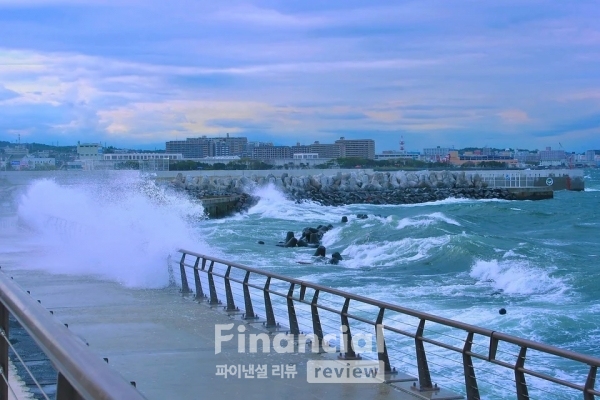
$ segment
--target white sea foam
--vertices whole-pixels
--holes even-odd
[[[559,278],[551,276],[548,271],[531,266],[529,261],[520,259],[510,259],[501,261],[495,260],[487,261],[481,260],[477,260],[472,267],[470,272],[470,276],[478,281],[478,284],[487,285],[491,286],[494,290],[502,290],[503,294],[525,295],[548,294],[561,294],[568,290],[568,284]]]
[[[468,203],[491,202],[507,202],[510,200],[498,199],[494,198],[490,199],[479,199],[461,198],[457,198],[451,197],[441,200],[421,203],[411,204],[404,204],[399,206],[404,207],[416,207],[445,205],[460,204]]]
[[[247,212],[252,215],[259,215],[263,218],[268,218],[297,221],[316,221],[335,222],[339,220],[343,214],[343,209],[332,207],[324,207],[314,202],[305,202],[298,204],[293,201],[287,199],[284,194],[273,185],[271,184],[266,186],[257,188],[253,191],[253,195],[260,197],[259,202]]]
[[[100,275],[131,287],[161,287],[168,284],[167,258],[171,254],[175,256],[177,248],[186,247],[202,252],[206,247],[194,234],[191,224],[204,217],[202,206],[189,200],[186,196],[167,193],[153,182],[134,178],[116,182],[89,182],[79,185],[63,186],[51,180],[39,180],[32,183],[19,202],[18,214],[21,222],[31,230],[30,239],[40,251],[32,253],[29,263],[56,273]]]
[[[461,224],[455,220],[448,217],[440,212],[437,212],[429,214],[412,217],[403,218],[398,224],[397,229],[403,229],[407,227],[423,227],[442,222],[453,225],[457,226],[461,226]]]
[[[526,258],[526,257],[520,254],[515,253],[513,250],[508,250],[503,256],[504,259],[511,258]]]
[[[594,188],[585,188],[584,191],[587,192],[596,192],[600,191],[600,189]]]
[[[344,262],[344,266],[350,268],[358,268],[377,265],[395,265],[418,260],[426,257],[430,254],[431,250],[436,249],[449,243],[451,239],[451,235],[444,235],[444,236],[424,238],[422,239],[406,238],[396,241],[389,241],[360,244],[350,244],[341,254],[345,257]]]

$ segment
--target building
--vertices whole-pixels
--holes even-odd
[[[540,161],[540,154],[527,151],[515,151],[514,156],[515,159],[521,164],[531,164],[538,165]]]
[[[188,138],[182,141],[172,141],[166,142],[166,153],[175,154],[182,154],[184,158],[201,158],[209,156],[209,140],[205,137],[199,137],[197,138]]]
[[[293,155],[293,159],[296,160],[316,159],[320,159],[319,154],[315,153],[294,153]]]
[[[335,144],[341,145],[341,157],[346,158],[360,158],[375,159],[375,144],[374,140],[370,139],[365,139],[347,140],[343,137],[339,138],[341,139],[335,141]]]
[[[291,159],[292,157],[291,146],[281,146],[265,145],[257,146],[252,149],[252,158],[260,160],[283,159]]]
[[[34,157],[29,155],[23,158],[20,165],[25,166],[29,169],[42,169],[55,168],[56,164],[55,158],[45,157]]]
[[[118,154],[104,154],[103,159],[105,161],[117,161],[121,162],[130,161],[139,161],[158,160],[162,160],[166,159],[171,160],[181,160],[184,158],[182,154],[155,153],[154,153],[122,153]]]
[[[3,148],[3,151],[5,155],[13,159],[18,158],[20,159],[28,155],[29,152],[27,148],[23,145],[17,145],[13,147],[7,146]]]
[[[447,160],[449,156],[451,149],[449,148],[445,148],[438,146],[435,148],[423,148],[423,158],[428,161],[437,162]]]
[[[77,147],[77,155],[79,160],[102,160],[102,145],[98,143],[83,143],[78,142]]]
[[[232,156],[242,156],[248,145],[248,141],[246,137],[230,137],[228,133],[225,137],[221,137],[209,138],[205,136],[178,141],[170,141],[166,142],[166,152],[173,154],[183,154],[184,158],[188,158],[195,159],[207,157]]]
[[[600,154],[600,150],[587,150],[585,153],[585,161],[593,162],[596,161],[596,156]]]
[[[301,154],[314,153],[318,154],[318,158],[326,159],[330,159],[339,158],[342,156],[342,144],[322,144],[318,141],[316,141],[312,144],[308,145],[301,145],[297,142],[296,146],[291,146],[292,154]]]
[[[466,163],[479,164],[483,162],[495,162],[504,163],[508,165],[506,166],[512,167],[516,166],[519,162],[508,152],[502,152],[498,154],[481,154],[481,152],[466,152],[460,156],[457,150],[451,150],[448,155],[448,162],[452,165],[460,166]]]
[[[546,149],[538,152],[540,159],[540,165],[545,166],[550,166],[563,165],[567,163],[567,156],[564,150],[552,150],[551,147],[546,147]]]

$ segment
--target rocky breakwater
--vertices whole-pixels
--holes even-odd
[[[364,203],[369,204],[410,204],[441,200],[452,197],[457,198],[486,199],[500,199],[515,200],[515,195],[506,189],[488,188],[486,183],[479,174],[462,171],[420,171],[410,172],[404,171],[367,173],[363,170],[349,172],[325,173],[316,175],[298,176],[291,176],[286,173],[273,173],[263,177],[254,176],[228,177],[185,177],[180,174],[175,179],[174,185],[183,188],[199,197],[248,193],[255,187],[271,184],[279,189],[291,199],[299,202],[307,200],[315,201],[325,205],[338,205]]]
[[[259,198],[248,193],[248,188],[255,186],[249,180],[243,177],[240,179],[233,179],[229,177],[185,176],[180,172],[171,183],[176,189],[185,190],[194,197],[206,203],[205,208],[217,211],[220,203],[227,204],[226,212],[218,213],[213,211],[213,215],[208,211],[209,216],[216,217],[220,217],[230,213],[246,211],[258,202]]]
[[[515,196],[506,189],[489,188],[478,173],[469,174],[462,171],[458,172],[446,171],[426,171],[408,172],[404,171],[390,172],[376,172],[369,174],[364,171],[360,170],[355,172],[345,173],[340,172],[332,176],[322,175],[295,178],[283,177],[285,191],[295,200],[300,201],[307,199],[318,202],[324,205],[336,205],[361,203],[372,204],[410,204],[441,200],[452,197],[457,198],[488,199],[498,198],[512,200]]]

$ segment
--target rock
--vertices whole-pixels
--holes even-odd
[[[264,245],[266,243],[263,241],[258,241],[258,244]]]
[[[348,221],[348,220],[347,216],[343,216],[341,220],[342,223],[347,223]]]
[[[296,247],[299,240],[294,237],[293,237],[288,241],[286,242],[284,247],[288,248],[291,247]]]
[[[313,256],[321,257],[325,257],[326,255],[326,248],[323,246],[319,246],[316,250]]]

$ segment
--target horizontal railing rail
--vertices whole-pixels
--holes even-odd
[[[11,345],[9,338],[9,314],[13,316],[30,335],[52,363],[58,374],[56,394],[56,400],[87,399],[144,399],[141,393],[136,390],[132,384],[126,381],[88,348],[84,342],[60,323],[44,308],[3,273],[0,273],[0,350],[0,367],[3,378],[0,382],[0,398],[7,399],[9,387],[8,382],[8,358]]]
[[[326,343],[327,333],[336,329],[321,313],[336,314],[340,324],[337,330],[343,332],[343,342],[338,343],[343,352],[340,356],[345,359],[356,359],[362,357],[354,349],[353,335],[369,326],[377,339],[377,359],[384,368],[384,381],[414,381],[414,389],[420,392],[441,390],[433,383],[431,370],[443,375],[445,367],[431,361],[430,356],[440,360],[448,359],[462,364],[460,390],[469,399],[480,399],[483,391],[500,391],[513,390],[518,400],[530,399],[530,388],[548,394],[552,394],[546,386],[533,387],[529,381],[550,383],[578,392],[584,400],[594,399],[600,392],[595,387],[596,372],[600,364],[600,358],[587,355],[435,315],[299,279],[182,249],[179,264],[182,294],[192,294],[186,271],[192,269],[196,300],[206,301],[213,306],[222,306],[226,312],[240,313],[245,320],[257,320],[257,306],[261,305],[265,314],[263,324],[267,329],[283,330],[296,337],[301,334],[299,319],[311,331],[321,350]],[[557,372],[553,362],[573,362],[582,382]],[[412,367],[418,378],[393,378],[397,371],[392,366],[392,361],[400,370],[413,361]],[[479,374],[494,377],[487,381],[480,378]],[[452,377],[442,376],[442,380],[453,381]],[[506,387],[507,376],[513,387]],[[407,353],[407,345],[413,349]]]

